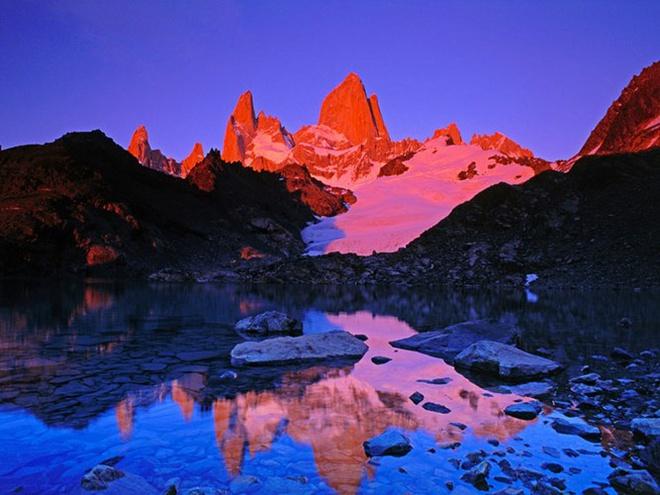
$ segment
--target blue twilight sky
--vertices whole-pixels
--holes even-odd
[[[385,121],[393,137],[426,137],[436,128],[456,120],[464,136],[500,130],[547,159],[567,157],[576,152],[598,120],[634,74],[660,57],[660,0],[447,1],[283,0],[206,1],[132,0],[3,0],[0,10],[0,144],[4,148],[19,144],[50,141],[67,131],[100,128],[125,147],[135,126],[143,122],[149,130],[151,145],[181,160],[199,139],[206,148],[221,147],[226,121],[240,92],[251,88],[257,109],[278,116],[290,131],[317,120],[322,98],[352,70],[361,75],[368,92],[377,92]]]

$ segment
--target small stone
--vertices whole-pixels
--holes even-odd
[[[450,422],[449,424],[463,431],[466,429],[467,429],[467,425],[463,423],[457,422]]]
[[[629,361],[633,360],[634,356],[631,353],[624,349],[619,347],[615,347],[611,352],[611,356],[615,359],[616,359],[624,361]]]
[[[81,484],[83,489],[91,491],[103,490],[107,488],[110,483],[125,476],[125,474],[121,471],[112,466],[100,464],[93,468],[82,477]]]
[[[364,334],[354,334],[354,337],[362,341],[366,341],[368,340],[368,336]]]
[[[560,464],[551,462],[546,462],[541,465],[542,469],[548,470],[556,474],[561,472],[565,469]]]
[[[451,410],[444,406],[436,403],[431,402],[427,402],[422,405],[422,408],[428,411],[434,412],[442,414],[447,414],[451,412]]]
[[[419,392],[415,391],[414,393],[409,396],[409,399],[416,405],[423,401],[424,399],[424,395]]]
[[[444,378],[426,379],[421,379],[417,380],[417,382],[430,384],[437,385],[444,385],[449,383],[453,380],[449,377],[442,377]]]
[[[529,420],[535,419],[542,410],[542,404],[536,401],[528,402],[513,404],[509,406],[504,409],[505,414],[514,417],[518,419]]]
[[[364,442],[363,445],[365,452],[368,457],[381,456],[402,456],[407,454],[412,449],[412,445],[407,437],[395,429],[389,427],[385,432]]]
[[[231,370],[225,370],[221,372],[220,372],[218,376],[218,379],[224,381],[229,381],[234,380],[238,378],[238,374],[235,371]]]
[[[490,463],[487,461],[483,461],[466,473],[460,478],[465,481],[471,484],[476,488],[480,490],[486,490],[489,488],[487,479],[490,473],[491,467]]]
[[[595,385],[601,377],[598,373],[594,373],[592,372],[575,377],[570,380],[571,383],[580,383],[590,385]]]
[[[375,356],[371,358],[372,363],[376,364],[377,365],[381,365],[387,363],[392,360],[391,359],[391,358],[384,356]]]

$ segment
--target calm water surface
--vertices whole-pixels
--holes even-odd
[[[448,480],[471,492],[475,489],[459,479],[463,472],[453,464],[475,450],[504,453],[509,446],[516,450],[505,457],[514,465],[540,470],[544,462],[560,462],[575,473],[562,473],[569,491],[580,491],[608,478],[611,446],[555,433],[548,421],[559,414],[548,407],[536,421],[521,421],[504,415],[501,410],[519,397],[491,392],[469,380],[439,359],[390,347],[389,341],[474,318],[494,317],[513,322],[523,329],[525,348],[555,347],[566,362],[577,364],[583,356],[608,352],[615,344],[637,351],[657,345],[660,311],[657,293],[628,291],[564,292],[448,292],[390,289],[119,284],[70,282],[52,283],[3,282],[0,287],[0,493],[45,494],[77,493],[84,471],[106,459],[122,455],[118,469],[142,476],[160,491],[172,477],[180,477],[183,490],[196,486],[227,487],[239,475],[255,475],[261,483],[252,487],[253,493],[442,493]],[[237,380],[220,378],[229,368],[228,351],[241,340],[231,328],[236,319],[270,309],[282,310],[303,320],[305,333],[339,329],[368,335],[369,352],[357,363],[292,368],[238,370]],[[408,434],[414,448],[407,456],[368,462],[361,443],[391,425]],[[452,410],[447,416],[425,410],[407,399],[415,390]],[[634,321],[634,333],[616,325],[623,315]],[[416,380],[451,377],[447,385],[430,385]],[[502,473],[495,463],[490,478],[494,490],[505,486],[494,479]],[[370,361],[375,354],[393,358],[379,367]],[[578,457],[569,458],[560,452],[566,447],[581,452]],[[559,461],[542,449],[549,446],[560,450]],[[462,442],[456,450],[439,448],[449,442]]]

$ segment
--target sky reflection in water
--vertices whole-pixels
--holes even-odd
[[[0,364],[0,447],[1,451],[0,486],[4,492],[22,486],[24,493],[72,493],[86,469],[105,459],[121,454],[120,469],[142,476],[160,490],[171,477],[181,477],[184,489],[199,485],[225,486],[237,474],[256,475],[264,481],[259,493],[435,493],[448,479],[460,485],[460,473],[449,461],[480,449],[491,452],[511,446],[517,451],[507,456],[511,463],[540,470],[541,463],[554,460],[541,447],[587,449],[590,453],[560,463],[582,470],[567,478],[570,490],[591,485],[609,474],[608,460],[598,454],[602,446],[550,430],[546,415],[528,423],[503,415],[502,409],[519,397],[492,393],[479,387],[439,359],[390,347],[389,342],[423,330],[478,317],[514,318],[539,344],[562,335],[548,335],[558,324],[576,340],[565,352],[591,352],[623,337],[598,317],[610,318],[597,307],[603,296],[583,298],[580,313],[569,305],[575,296],[555,295],[554,305],[542,306],[549,299],[541,294],[532,311],[525,294],[393,294],[388,292],[342,291],[342,298],[296,290],[162,286],[80,286],[67,291],[20,284],[0,291],[0,345],[4,354]],[[338,328],[368,335],[368,355],[353,365],[245,373],[233,384],[213,379],[230,366],[225,355],[238,340],[229,326],[241,316],[272,308],[285,310],[303,319],[307,333]],[[414,448],[408,456],[369,463],[361,443],[392,425],[410,435]],[[612,295],[606,304],[611,310],[643,313],[650,328],[656,319],[644,295]],[[424,410],[407,399],[415,390],[452,411],[444,415]],[[206,361],[180,361],[178,353],[217,349],[218,355]],[[417,379],[452,378],[446,385],[421,384]],[[458,441],[463,445],[455,450],[438,448],[438,444]],[[376,355],[393,358],[379,367],[370,361]],[[648,333],[640,326],[640,346]],[[465,432],[451,422],[469,425]],[[501,473],[495,464],[491,479]]]

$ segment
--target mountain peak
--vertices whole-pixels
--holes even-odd
[[[225,132],[222,154],[222,159],[228,162],[240,162],[244,160],[245,156],[245,152],[247,144],[256,131],[257,121],[255,116],[252,92],[248,90],[240,95],[233,111],[228,120]]]
[[[463,140],[459,129],[456,123],[452,122],[447,127],[438,129],[433,133],[432,140],[441,136],[448,137],[447,144],[454,145],[458,145],[463,144]]]
[[[232,116],[238,124],[242,125],[248,130],[254,131],[256,123],[252,92],[248,90],[241,94],[233,111]]]
[[[485,150],[491,149],[496,150],[505,155],[522,158],[525,157],[532,157],[534,156],[532,151],[523,147],[505,135],[500,132],[496,132],[490,135],[484,134],[485,135],[474,134],[471,139],[469,144],[478,146]]]
[[[148,131],[144,125],[140,125],[134,132],[129,143],[128,150],[141,164],[145,165],[148,160],[151,150],[148,139]]]
[[[345,79],[328,94],[322,104],[318,123],[341,133],[353,144],[360,144],[371,139],[380,137],[390,141],[375,94],[368,98],[362,81],[356,73],[352,72],[347,75]]]
[[[189,155],[182,161],[181,168],[181,175],[184,179],[188,175],[193,168],[204,159],[204,153],[202,144],[200,142],[196,142],[193,147]]]
[[[610,107],[604,117],[596,126],[580,151],[578,155],[604,154],[642,151],[653,147],[660,146],[660,60],[643,69],[641,73],[633,77],[617,99]]]

